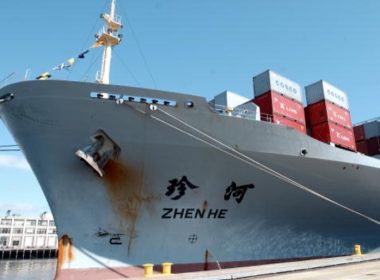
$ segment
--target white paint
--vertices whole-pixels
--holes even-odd
[[[225,91],[219,94],[214,97],[214,102],[215,104],[233,108],[249,101],[249,99],[245,97],[239,95],[233,92],[229,91]]]

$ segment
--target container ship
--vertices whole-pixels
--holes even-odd
[[[102,14],[107,26],[97,38],[97,44],[104,47],[102,70],[96,83],[55,80],[39,80],[18,82],[0,89],[0,116],[22,150],[37,178],[53,213],[59,237],[57,279],[108,279],[142,275],[142,264],[172,262],[174,272],[233,267],[258,263],[353,254],[353,244],[360,244],[364,253],[380,248],[380,209],[378,205],[380,194],[380,162],[375,156],[375,144],[380,134],[376,129],[353,127],[346,94],[326,81],[320,81],[305,87],[307,105],[304,109],[302,89],[300,85],[270,70],[253,77],[254,97],[247,99],[227,90],[209,101],[200,96],[109,84],[109,72],[112,48],[120,42],[118,31],[121,25],[115,13],[115,4],[113,0],[109,14]],[[372,146],[361,143],[373,140]]]

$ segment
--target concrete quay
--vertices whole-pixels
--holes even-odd
[[[149,277],[129,278],[131,279],[140,280],[147,279],[188,280],[220,280],[243,279],[262,279],[275,280],[280,279],[284,280],[297,279],[304,280],[345,279],[355,280],[364,279],[380,279],[380,253],[373,253],[360,256],[349,256],[310,260],[284,263],[271,264],[236,268],[217,270],[206,271],[187,273],[164,275],[157,273]]]

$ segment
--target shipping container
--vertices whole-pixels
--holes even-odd
[[[260,117],[261,113],[260,108],[259,106],[251,102],[246,102],[248,103],[245,103],[235,107],[232,112],[232,115],[238,117],[255,120],[259,121],[261,119]]]
[[[348,99],[346,93],[335,87],[325,81],[322,80],[305,87],[305,90],[307,105],[310,105],[318,102],[322,100],[327,100],[334,104],[347,110],[349,110],[349,106]]]
[[[362,141],[357,141],[356,143],[356,147],[357,151],[363,154],[368,155],[368,151],[367,142],[366,140],[360,140]]]
[[[366,139],[370,139],[371,138],[380,136],[380,120],[378,119],[371,121],[363,124],[364,128],[365,134]]]
[[[355,141],[357,142],[362,141],[366,139],[364,127],[364,125],[356,125],[358,126],[354,126],[353,130],[354,130]]]
[[[354,138],[353,129],[349,129],[333,123],[329,122],[324,122],[326,123],[319,124],[315,126],[311,127],[311,136],[314,138],[327,143],[333,143],[337,145],[341,146],[354,151],[356,150],[355,140]]]
[[[368,155],[372,156],[375,155],[380,154],[380,137],[373,137],[375,138],[368,139],[366,140],[367,144],[368,151]]]
[[[253,102],[259,106],[262,114],[267,114],[271,115],[276,114],[284,116],[301,123],[305,124],[305,115],[304,108],[302,104],[296,101],[292,100],[285,96],[272,91],[254,98]]]
[[[215,104],[233,108],[240,105],[245,103],[249,101],[249,99],[245,97],[239,95],[233,92],[229,91],[225,91],[215,96],[213,100],[211,102],[215,103]]]
[[[294,128],[295,129],[302,133],[306,134],[306,128],[305,124],[303,124],[280,115],[274,114],[268,118],[267,116],[263,115],[262,116],[262,120],[267,121],[273,122],[273,123],[282,125]]]
[[[302,95],[302,90],[300,85],[295,82],[288,79],[270,70],[264,72],[254,77],[253,76],[254,92],[255,97],[265,94],[270,91],[274,91],[278,93],[282,94],[301,103],[303,102]]]
[[[322,100],[318,102],[307,106],[305,110],[307,123],[310,126],[314,126],[321,123],[326,122],[333,122],[348,128],[352,128],[352,124],[351,119],[350,112],[326,100]]]

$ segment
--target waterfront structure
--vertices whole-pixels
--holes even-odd
[[[55,256],[57,251],[58,241],[57,233],[55,223],[51,214],[43,213],[38,217],[24,217],[17,215],[6,215],[0,219],[0,259],[5,258],[16,258],[19,256],[25,257],[25,251],[30,258],[35,253],[35,257],[39,257],[38,254],[45,256]]]

